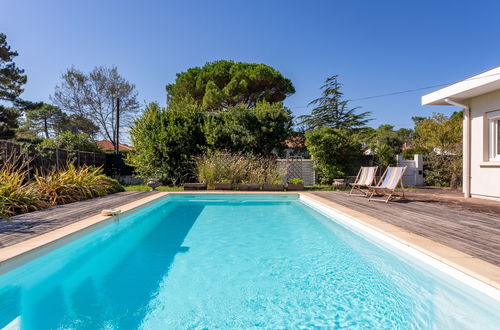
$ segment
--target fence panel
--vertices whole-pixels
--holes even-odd
[[[106,164],[106,157],[104,153],[98,153],[79,151],[51,148],[44,148],[39,150],[33,145],[24,146],[8,141],[0,140],[0,164],[9,162],[18,167],[22,167],[28,171],[28,176],[30,176],[35,172],[46,172],[55,168],[59,169],[65,167],[68,163],[72,163],[77,166],[81,166],[85,165],[105,168]]]
[[[277,161],[279,165],[282,169],[285,174],[285,176],[281,179],[285,182],[293,178],[301,178],[304,182],[305,185],[315,185],[315,172],[313,163],[312,159],[292,158],[288,158],[286,159],[278,159]]]

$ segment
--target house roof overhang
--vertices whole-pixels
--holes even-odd
[[[444,99],[451,99],[457,101],[461,101],[492,92],[496,90],[500,90],[500,66],[492,69],[445,87],[422,96],[422,105],[451,105]]]

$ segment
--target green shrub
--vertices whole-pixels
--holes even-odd
[[[330,184],[336,178],[341,178],[355,173],[359,167],[363,156],[361,144],[357,140],[348,130],[338,129],[327,127],[321,127],[306,132],[306,146],[314,161],[314,164],[319,176],[319,181],[324,184]]]
[[[292,125],[292,118],[290,110],[284,107],[282,103],[275,103],[259,102],[252,108],[242,105],[231,107],[216,113],[208,113],[198,106],[188,102],[176,103],[167,108],[162,108],[156,103],[149,104],[141,117],[136,120],[130,132],[132,143],[135,150],[127,154],[127,164],[134,167],[137,174],[144,178],[159,178],[163,184],[175,184],[194,180],[196,171],[193,158],[214,150],[223,150],[236,154],[240,153],[260,155],[267,158],[274,152],[284,151],[285,141],[290,134]]]
[[[222,148],[227,149],[233,152],[243,152],[257,155],[268,156],[275,152],[281,155],[286,147],[285,141],[291,134],[291,129],[293,125],[291,111],[280,102],[275,103],[259,102],[251,109],[242,105],[229,108],[218,115],[219,123],[220,127],[214,144],[215,148]]]
[[[288,183],[293,184],[304,184],[304,180],[300,178],[292,178],[288,180]]]
[[[103,152],[95,142],[91,141],[89,135],[85,133],[74,134],[69,131],[61,133],[54,138],[44,139],[41,144],[41,147],[46,148],[57,148],[69,150],[75,150],[93,152]]]
[[[158,178],[164,184],[187,182],[193,180],[192,158],[203,153],[206,149],[208,144],[204,133],[204,113],[195,107],[189,105],[183,108],[163,109],[156,103],[150,103],[142,116],[136,120],[130,132],[132,143],[135,149],[127,154],[126,163],[134,167],[137,174],[144,178]]]
[[[125,189],[123,185],[122,185],[116,180],[106,176],[103,180],[107,181],[108,193],[111,194],[125,191]]]
[[[424,157],[424,180],[427,185],[447,187],[457,188],[461,184],[462,170],[462,159],[461,155],[442,155],[432,152]]]
[[[403,155],[403,159],[412,160],[416,154],[423,154],[425,155],[429,153],[429,150],[425,149],[426,148],[415,147],[414,148],[408,149],[403,150],[402,155]]]

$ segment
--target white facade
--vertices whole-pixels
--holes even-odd
[[[422,105],[453,105],[462,107],[464,111],[464,166],[463,187],[465,197],[473,197],[500,200],[500,67],[498,67],[423,96]]]
[[[495,198],[500,200],[500,161],[498,149],[498,129],[492,128],[493,124],[497,125],[500,118],[500,90],[468,100],[471,111],[471,144],[470,161],[471,179],[470,192],[473,197]],[[498,118],[494,119],[495,111]]]

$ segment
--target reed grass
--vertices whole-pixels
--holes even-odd
[[[284,174],[284,170],[280,168],[275,158],[252,155],[240,153],[218,152],[220,153],[208,153],[202,156],[195,158],[195,165],[199,182],[207,183],[210,186],[217,182],[231,182],[233,185],[244,182],[261,184],[264,183],[273,183],[282,178]]]

